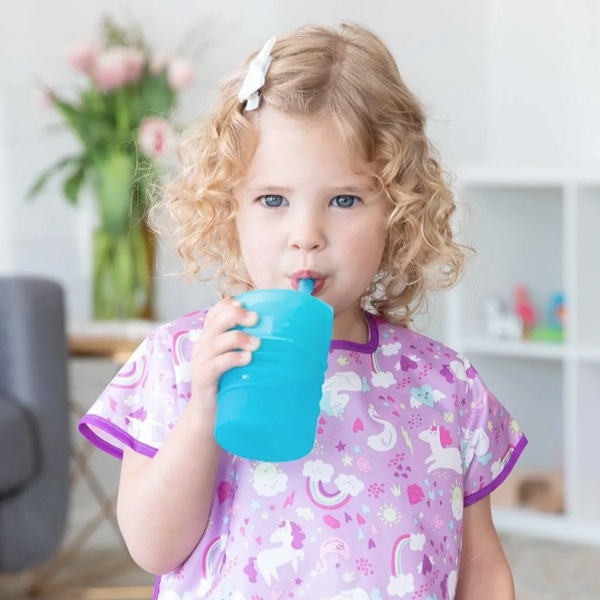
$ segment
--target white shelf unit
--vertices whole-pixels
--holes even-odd
[[[561,472],[564,483],[565,512],[557,514],[518,508],[493,510],[498,530],[569,541],[588,542],[600,545],[600,167],[596,173],[570,169],[482,168],[457,169],[456,189],[460,206],[456,222],[462,241],[474,247],[477,252],[459,286],[448,295],[444,319],[445,341],[469,359],[498,398],[516,417],[530,441],[515,470],[541,469]],[[543,322],[551,294],[562,291],[566,296],[567,320],[564,344],[521,341],[511,342],[486,339],[480,309],[482,299],[491,294],[499,294],[512,303],[516,284],[525,284]]]

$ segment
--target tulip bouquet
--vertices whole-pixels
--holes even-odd
[[[84,76],[84,84],[75,101],[66,99],[47,87],[43,92],[48,103],[57,110],[66,124],[78,138],[82,149],[79,153],[62,159],[42,174],[31,188],[30,196],[35,196],[56,172],[64,173],[63,192],[69,202],[76,204],[85,185],[92,190],[99,216],[99,226],[94,232],[93,311],[95,319],[152,318],[152,280],[155,257],[153,239],[145,223],[145,215],[150,202],[152,186],[159,181],[161,164],[174,140],[170,119],[179,92],[193,82],[194,70],[188,59],[152,52],[137,29],[124,29],[108,18],[103,21],[101,41],[81,42],[69,49],[66,56],[69,65]]]

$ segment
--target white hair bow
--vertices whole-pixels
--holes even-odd
[[[276,37],[271,37],[266,43],[256,57],[251,62],[246,76],[238,94],[238,98],[240,102],[246,102],[246,111],[254,110],[258,108],[260,99],[259,90],[264,86],[267,72],[271,63],[272,58],[270,55],[272,49],[276,41]]]

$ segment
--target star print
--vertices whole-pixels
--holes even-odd
[[[339,453],[345,450],[346,446],[345,444],[344,444],[340,441],[338,445],[336,447]]]
[[[261,507],[260,502],[257,500],[253,500],[250,506],[250,508],[254,511],[255,511]]]
[[[355,454],[361,453],[361,449],[359,445],[355,445],[353,449]]]
[[[302,580],[300,578],[296,578],[295,580],[295,584],[298,586],[300,586],[302,584]]]
[[[352,466],[353,461],[353,457],[350,457],[347,453],[342,460],[345,466]]]
[[[451,519],[451,521],[449,521],[448,526],[449,526],[450,530],[454,530],[454,523]]]
[[[422,510],[419,514],[419,519],[421,519],[421,521],[424,517],[424,513]]]
[[[225,516],[224,518],[223,516],[223,522],[226,526],[229,522],[229,517]]]
[[[298,593],[298,594],[300,597],[304,597],[306,593],[304,590],[300,590]]]
[[[310,538],[311,543],[315,543],[319,540],[318,539],[316,535],[312,535]]]
[[[268,520],[269,516],[269,514],[266,510],[265,512],[263,512],[261,516],[262,516],[263,520]]]
[[[341,567],[340,563],[335,563],[335,568],[338,569]]]

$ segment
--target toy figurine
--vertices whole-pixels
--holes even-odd
[[[547,311],[547,325],[535,327],[530,338],[535,341],[547,343],[564,343],[564,333],[566,322],[566,310],[565,295],[562,293],[556,293],[551,298],[548,304]]]
[[[523,325],[523,337],[529,338],[538,320],[537,312],[530,299],[528,289],[522,285],[517,285],[515,288],[515,294],[516,298],[515,303],[515,309],[522,321]]]
[[[523,334],[523,324],[522,320],[518,315],[511,311],[504,300],[499,295],[494,295],[486,298],[482,304],[482,311],[486,327],[486,334],[488,338],[497,339],[520,340]]]

